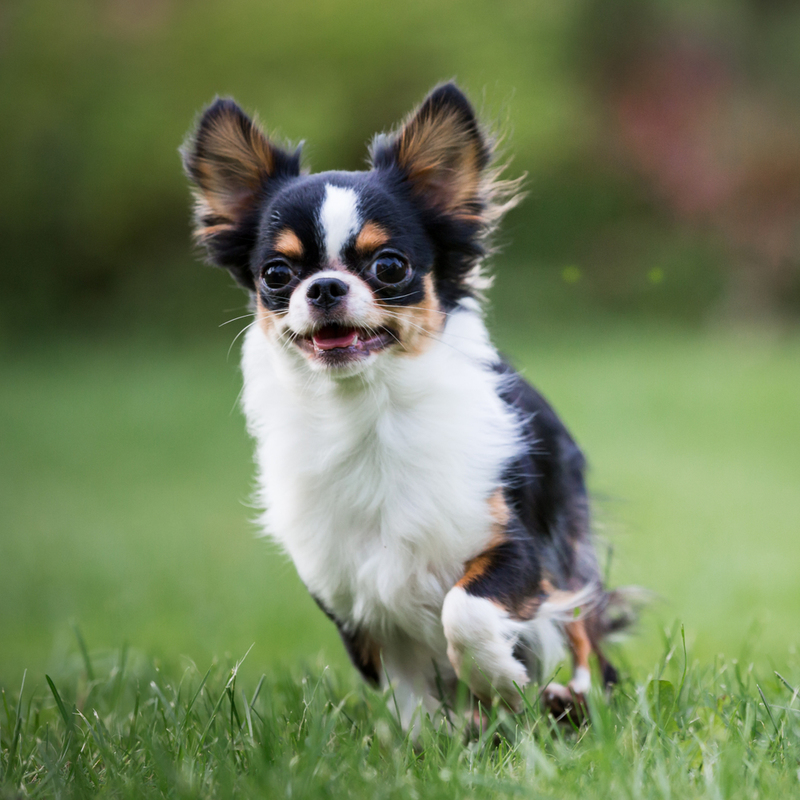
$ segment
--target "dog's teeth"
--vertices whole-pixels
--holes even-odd
[[[353,341],[352,346],[357,346],[359,342],[359,338],[357,333],[354,337]]]

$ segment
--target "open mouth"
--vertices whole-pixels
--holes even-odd
[[[386,348],[397,340],[395,335],[389,328],[367,329],[357,327],[337,324],[328,324],[305,336],[299,337],[295,340],[299,347],[308,353],[320,358],[336,363],[363,357]]]

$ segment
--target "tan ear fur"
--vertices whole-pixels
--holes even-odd
[[[270,144],[255,124],[248,119],[231,114],[212,116],[198,137],[196,154],[192,162],[191,175],[209,209],[216,217],[235,218],[274,170],[274,155]]]
[[[217,99],[202,115],[196,130],[187,140],[181,150],[187,175],[194,185],[195,207],[195,237],[207,250],[212,262],[229,268],[241,283],[249,288],[253,280],[247,270],[248,255],[256,234],[256,214],[260,203],[277,180],[299,175],[299,149],[294,153],[288,153],[272,144],[253,121],[230,99]]]
[[[460,109],[437,109],[426,103],[405,125],[397,138],[396,149],[397,163],[406,173],[414,189],[438,209],[459,218],[479,221],[478,209],[474,205],[480,201],[483,171],[488,159],[487,149],[473,120],[465,119]]]
[[[375,170],[400,170],[413,194],[429,209],[434,212],[438,235],[445,251],[462,253],[446,266],[439,264],[442,280],[468,287],[472,295],[481,297],[492,281],[484,275],[482,265],[484,257],[492,252],[491,236],[503,215],[521,200],[520,185],[525,176],[512,180],[500,179],[505,167],[492,164],[497,140],[482,128],[469,101],[454,83],[446,83],[435,88],[396,133],[376,136],[370,148],[371,164]]]
[[[182,150],[186,172],[194,184],[197,203],[197,227],[195,234],[201,239],[221,233],[220,225],[235,225],[257,200],[269,181],[280,171],[289,174],[299,174],[299,153],[291,155],[272,145],[256,123],[247,116],[233,100],[218,99],[203,113],[195,134],[188,139]]]

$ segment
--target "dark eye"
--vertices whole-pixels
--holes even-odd
[[[400,284],[404,282],[410,274],[410,269],[408,263],[398,255],[390,254],[385,254],[378,257],[373,263],[371,268],[371,272],[380,283],[391,286]]]
[[[290,266],[285,262],[281,261],[275,261],[267,264],[262,273],[262,278],[267,288],[272,291],[278,291],[286,287],[294,279],[294,272]]]

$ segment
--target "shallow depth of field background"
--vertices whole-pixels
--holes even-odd
[[[658,595],[624,652],[631,669],[645,672],[661,649],[660,631],[683,622],[691,656],[708,662],[719,652],[753,661],[760,670],[798,667],[800,628],[800,8],[782,0],[728,0],[708,3],[601,0],[436,3],[292,2],[42,0],[0,8],[0,535],[0,686],[18,685],[23,668],[40,684],[45,671],[58,675],[76,654],[75,624],[92,650],[123,646],[172,664],[239,657],[254,643],[244,669],[255,672],[300,661],[346,663],[335,632],[310,600],[287,562],[255,534],[250,449],[238,409],[238,345],[245,300],[226,275],[198,263],[189,239],[189,198],[176,151],[195,115],[216,94],[231,95],[286,141],[306,140],[306,161],[314,170],[363,167],[368,137],[395,124],[439,81],[455,76],[489,121],[505,131],[510,177],[527,172],[528,198],[505,222],[489,316],[499,344],[552,401],[589,455],[600,551],[612,584],[639,583]]]

